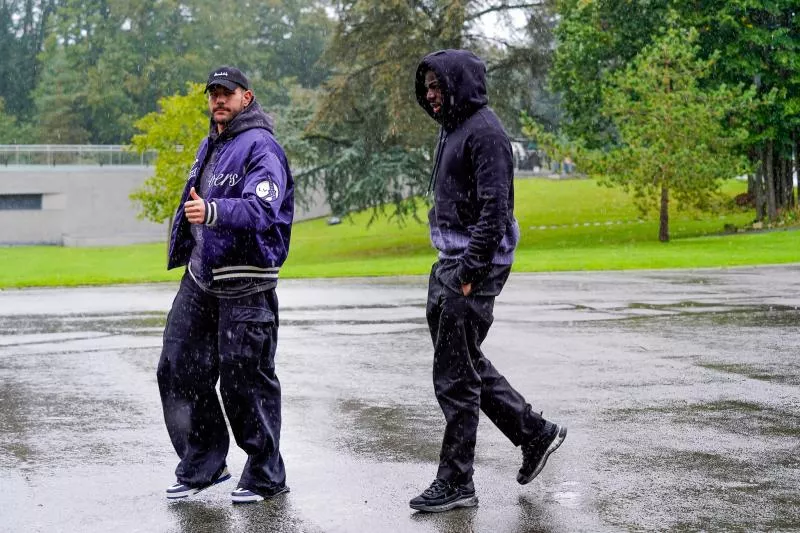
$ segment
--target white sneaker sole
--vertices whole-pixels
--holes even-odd
[[[266,500],[265,498],[259,495],[255,494],[243,496],[232,495],[231,499],[233,503],[254,503]]]

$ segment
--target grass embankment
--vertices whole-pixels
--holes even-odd
[[[784,231],[756,234],[721,235],[724,225],[742,226],[752,220],[752,211],[733,209],[722,215],[705,215],[701,220],[684,213],[673,213],[671,221],[671,243],[664,244],[657,241],[657,220],[638,221],[638,213],[627,195],[617,190],[600,187],[590,180],[561,181],[517,180],[516,185],[516,214],[523,232],[514,271],[603,270],[705,267],[784,263],[800,261],[800,232]],[[409,220],[403,227],[383,218],[366,227],[369,213],[360,213],[339,225],[329,226],[321,219],[295,224],[290,257],[280,275],[284,278],[427,274],[435,255],[429,244],[427,224]],[[154,244],[107,248],[22,247],[0,249],[0,287],[45,286],[142,282],[177,280],[181,271],[165,272],[165,244]],[[724,190],[730,197],[744,189],[743,182],[730,182]],[[425,211],[418,213],[425,220]]]

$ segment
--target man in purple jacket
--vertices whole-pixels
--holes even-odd
[[[215,386],[219,379],[222,402],[237,444],[249,455],[236,489],[230,494],[234,503],[257,502],[288,491],[283,461],[279,449],[281,422],[281,391],[275,368],[278,321],[278,302],[275,290],[280,268],[288,254],[294,205],[294,186],[286,155],[273,135],[272,122],[256,101],[247,77],[237,68],[224,66],[209,73],[206,88],[211,119],[209,135],[200,145],[174,219],[170,240],[168,268],[187,267],[167,320],[157,375],[167,431],[180,460],[175,471],[177,482],[166,490],[167,499],[184,499],[231,477],[225,464],[230,440]]]
[[[498,118],[487,105],[484,63],[471,52],[464,50],[444,50],[427,55],[421,62],[416,73],[415,89],[418,103],[441,127],[431,182],[434,193],[434,205],[429,214],[431,240],[440,253],[430,275],[427,308],[427,319],[434,346],[433,376],[435,393],[446,420],[446,424],[436,479],[423,493],[409,502],[412,509],[433,512],[478,505],[472,478],[479,411],[483,411],[514,445],[522,448],[523,463],[517,476],[519,484],[527,484],[543,469],[548,458],[564,440],[568,430],[541,417],[492,365],[480,349],[493,321],[493,306],[509,275],[520,230],[513,214],[513,161],[511,145]]]

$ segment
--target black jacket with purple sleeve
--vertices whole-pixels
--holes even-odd
[[[485,78],[486,70],[484,63],[471,52],[464,50],[443,50],[427,55],[417,69],[415,87],[417,100],[424,110],[442,126],[431,178],[435,204],[429,213],[431,240],[439,252],[439,258],[456,262],[455,278],[462,284],[480,284],[500,266],[507,276],[519,238],[519,227],[514,217],[513,160],[510,142],[499,119],[488,106]],[[442,110],[435,114],[426,98],[425,76],[428,71],[434,72],[442,92]]]

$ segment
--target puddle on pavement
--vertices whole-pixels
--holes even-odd
[[[136,334],[151,334],[162,331],[166,322],[166,313],[132,313],[130,314],[96,315],[30,316],[0,316],[0,335],[27,335],[93,331],[98,332]]]
[[[597,500],[601,516],[609,523],[637,530],[703,531],[760,531],[783,530],[791,524],[796,526],[800,501],[795,485],[798,473],[780,474],[774,466],[733,456],[692,450],[678,450],[665,448],[643,447],[635,452],[617,454],[609,457],[609,467],[613,473],[607,478],[608,485]]]
[[[0,450],[8,454],[0,453],[0,465],[11,456],[19,463],[15,466],[38,465],[68,460],[72,462],[85,460],[95,463],[102,463],[105,457],[111,462],[116,452],[110,443],[125,436],[123,432],[134,427],[131,421],[143,416],[141,409],[120,398],[106,397],[99,401],[97,396],[84,393],[67,393],[59,387],[48,388],[46,383],[11,382],[7,381],[0,385]],[[18,373],[30,372],[30,368],[21,368],[12,369]],[[97,384],[98,396],[103,388],[101,384]],[[74,435],[81,435],[80,441],[75,439]]]
[[[796,338],[800,333],[800,311],[792,307],[760,306],[722,313],[683,314],[654,318],[644,321],[629,320],[616,323],[620,328],[645,333],[650,337],[657,335],[666,343],[687,342],[694,346],[685,344],[665,356],[688,357],[699,367],[715,372],[779,384],[800,385],[800,356],[796,348]]]
[[[167,503],[167,510],[174,516],[177,526],[173,531],[184,533],[194,532],[203,533],[223,533],[241,531],[259,531],[267,533],[319,533],[319,529],[312,525],[303,523],[291,505],[291,492],[269,501],[258,504],[232,506],[227,502],[223,505],[200,499]]]
[[[608,486],[601,497],[601,512],[609,522],[621,525],[637,524],[640,528],[648,524],[679,531],[726,530],[735,524],[737,531],[764,530],[765,523],[779,530],[798,521],[797,511],[800,500],[796,488],[800,475],[800,461],[796,457],[800,447],[800,414],[744,401],[726,400],[633,409],[613,409],[604,411],[604,422],[628,428],[632,436],[645,428],[661,427],[663,434],[657,437],[645,433],[651,441],[630,441],[626,449],[615,448],[604,455],[605,469],[611,472]],[[703,513],[694,513],[691,522],[673,522],[684,514],[681,509],[704,509]],[[721,450],[714,442],[725,442]]]
[[[755,364],[731,363],[708,363],[702,362],[697,365],[710,370],[738,375],[752,379],[763,381],[793,385],[800,385],[800,375],[797,364],[792,364],[788,361],[786,365],[777,365],[773,363],[768,366]],[[780,371],[780,366],[785,366],[785,372]]]
[[[582,493],[580,492],[581,486],[580,482],[575,481],[562,482],[558,487],[549,488],[544,498],[544,501],[557,504],[563,507],[575,509],[581,507]]]
[[[655,304],[634,302],[629,304],[627,308],[636,309],[663,310],[689,309],[720,308],[724,306],[717,302],[680,301],[666,304]]]
[[[415,323],[411,321],[405,320],[395,322],[389,321],[378,322],[374,321],[366,322],[362,321],[354,322],[345,321],[339,322],[331,321],[327,322],[319,321],[299,322],[291,321],[283,322],[280,327],[293,326],[317,330],[320,335],[359,336],[367,336],[393,334],[409,334],[423,329],[427,331],[428,325],[424,322],[425,318]]]
[[[686,275],[674,276],[653,274],[647,276],[647,279],[655,281],[668,283],[674,285],[726,285],[726,280],[721,277],[697,276]]]
[[[425,309],[425,303],[420,303],[419,299],[405,301],[399,301],[395,304],[383,305],[379,304],[349,305],[322,305],[300,306],[285,305],[281,304],[281,312],[301,313],[306,312],[326,312],[376,310],[392,310],[404,308],[416,308]]]
[[[370,405],[356,398],[338,401],[337,410],[342,419],[338,426],[340,431],[336,444],[353,454],[368,457],[375,460],[438,462],[442,428],[438,425],[440,413],[428,413],[419,408]],[[437,424],[432,423],[433,418],[437,419]]]
[[[691,431],[690,426],[714,428],[722,432],[748,437],[767,436],[800,438],[800,414],[753,403],[735,400],[725,400],[712,402],[688,404],[683,403],[660,407],[647,407],[639,409],[623,409],[605,410],[604,419],[616,422],[633,422],[673,426],[682,424],[687,426],[686,431]]]

